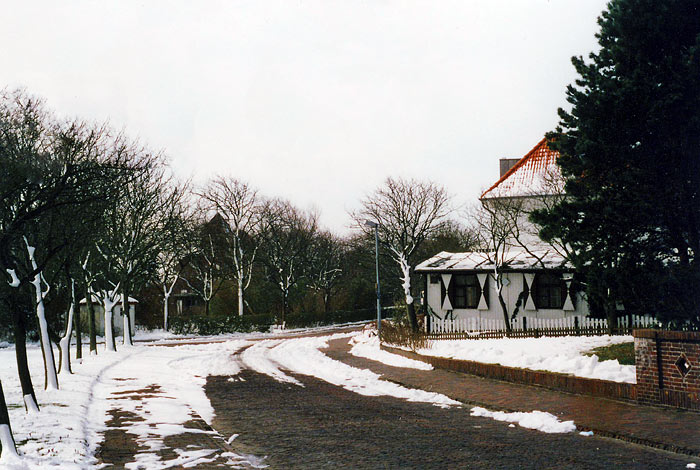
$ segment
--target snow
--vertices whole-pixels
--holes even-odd
[[[432,370],[433,366],[423,362],[410,359],[381,350],[379,346],[379,341],[376,335],[376,330],[365,330],[360,334],[352,337],[350,341],[353,345],[350,351],[352,355],[365,358],[396,367],[410,368],[422,370]]]
[[[329,336],[288,339],[282,341],[270,340],[259,342],[244,352],[244,362],[249,363],[254,361],[259,370],[281,382],[291,383],[299,382],[279,369],[284,368],[293,373],[315,377],[358,394],[366,396],[391,396],[414,402],[430,403],[442,407],[458,406],[462,404],[444,395],[417,389],[410,389],[391,382],[381,380],[380,376],[368,370],[356,368],[330,358],[319,350],[328,347],[328,341],[337,338],[344,338],[354,335],[341,333]]]
[[[474,416],[488,417],[498,421],[502,421],[512,423],[516,423],[522,427],[536,430],[547,433],[566,433],[575,431],[576,427],[573,421],[561,421],[555,416],[549,413],[536,410],[531,412],[513,412],[509,413],[500,411],[491,411],[481,407],[472,407],[470,415]]]
[[[187,432],[208,434],[217,432],[183,427],[185,423],[198,415],[211,425],[215,413],[204,391],[207,375],[229,376],[229,381],[244,380],[238,376],[243,369],[251,369],[294,387],[303,387],[303,376],[311,376],[364,396],[387,396],[463,411],[461,403],[441,394],[402,386],[382,379],[380,375],[333,360],[323,352],[331,339],[351,338],[353,354],[395,366],[429,370],[429,365],[381,351],[375,336],[368,330],[362,333],[339,333],[316,337],[281,337],[271,334],[239,334],[220,337],[199,338],[200,342],[176,344],[176,336],[166,332],[137,332],[137,338],[143,340],[160,340],[169,347],[150,342],[141,342],[132,347],[87,356],[73,363],[73,373],[63,376],[60,391],[36,390],[41,412],[27,414],[15,368],[14,347],[0,348],[0,375],[9,407],[10,419],[20,457],[13,457],[8,451],[2,454],[2,469],[93,469],[97,463],[95,454],[114,409],[134,416],[120,421],[120,429],[134,436],[140,449],[133,462],[127,464],[126,468],[165,469],[173,466],[186,467],[224,458],[231,467],[264,468],[266,458],[206,448],[175,449],[177,456],[164,460],[158,454],[165,437]],[[471,413],[545,432],[571,432],[574,423],[558,421],[556,417],[540,411],[525,413],[503,413],[472,407]],[[35,384],[40,383],[43,373],[41,349],[37,343],[27,345],[28,358]],[[535,349],[543,355],[562,346],[540,338],[543,344],[529,343],[518,351]],[[582,351],[602,344],[599,338],[589,338],[565,349]],[[465,341],[459,343],[474,345],[485,341]],[[233,434],[226,440],[230,444],[239,434]],[[333,333],[333,327],[316,330]],[[515,349],[501,345],[501,351]],[[309,330],[299,330],[298,335]]]
[[[696,468],[696,464],[694,463],[688,463],[686,466],[686,468],[694,469]]]
[[[529,338],[511,338],[472,340],[447,340],[433,341],[429,347],[417,350],[418,354],[497,364],[505,366],[548,371],[574,375],[579,377],[592,378],[627,383],[636,383],[636,373],[634,365],[620,365],[617,360],[600,361],[596,355],[588,356],[582,354],[597,347],[634,341],[631,336],[606,336],[589,337],[580,336]]]
[[[222,343],[168,347],[139,345],[114,352],[85,357],[81,363],[73,361],[73,374],[64,376],[59,390],[48,392],[37,387],[36,392],[42,412],[26,414],[14,362],[14,348],[0,349],[0,376],[9,408],[10,420],[21,458],[14,461],[8,453],[3,453],[2,469],[93,469],[97,463],[95,455],[112,408],[133,413],[139,418],[122,423],[122,429],[133,435],[145,450],[137,455],[137,460],[125,467],[155,469],[188,466],[221,453],[219,449],[203,454],[204,449],[183,449],[175,460],[161,461],[156,452],[161,446],[163,437],[184,432],[205,432],[183,427],[183,423],[193,418],[189,411],[194,410],[209,424],[215,415],[203,388],[208,374],[238,373],[238,365],[228,359],[231,354],[248,343],[241,340]],[[41,351],[37,344],[28,344],[28,357],[35,384],[40,382],[43,375]],[[226,457],[232,466],[239,468],[263,465],[260,458],[229,453]],[[135,401],[136,392],[154,385],[158,387]]]
[[[582,431],[578,433],[582,436],[589,437],[590,437],[594,435],[594,432],[592,431]]]

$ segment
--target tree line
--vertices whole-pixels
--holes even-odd
[[[264,197],[252,186],[234,177],[216,177],[200,188],[174,178],[163,155],[107,125],[56,117],[42,100],[22,90],[0,92],[0,266],[0,324],[3,335],[11,337],[15,345],[18,375],[27,412],[40,412],[27,360],[27,337],[39,339],[42,351],[45,389],[59,389],[59,377],[71,373],[71,343],[75,336],[75,358],[99,352],[96,325],[97,305],[104,315],[104,351],[115,351],[117,347],[113,326],[114,309],[129,312],[129,299],[149,289],[158,289],[165,328],[168,323],[170,298],[179,282],[205,301],[204,315],[211,315],[210,303],[227,287],[234,292],[222,315],[237,315],[259,311],[274,313],[282,325],[290,311],[319,308],[325,312],[335,308],[351,309],[374,305],[374,236],[366,230],[366,219],[378,222],[382,245],[380,260],[385,303],[393,303],[400,293],[408,305],[413,324],[416,320],[413,298],[417,295],[411,272],[417,258],[439,248],[459,250],[470,249],[471,233],[450,219],[449,197],[443,188],[431,183],[390,178],[363,202],[363,209],[352,215],[358,230],[350,237],[340,237],[320,227],[318,212],[300,209],[285,199]],[[122,347],[132,346],[130,316],[124,313]],[[0,409],[0,426],[9,425],[4,400]],[[87,321],[81,321],[80,303],[85,304]]]

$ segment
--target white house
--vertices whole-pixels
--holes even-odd
[[[123,334],[122,295],[118,297],[118,303],[113,310],[113,322],[114,334],[118,336]],[[95,315],[95,320],[96,334],[104,336],[104,308],[102,304],[98,302],[93,302],[93,306]],[[80,302],[80,318],[82,325],[86,325],[83,331],[87,331],[87,327],[89,319],[89,314],[86,300],[84,297]],[[135,308],[138,303],[136,299],[129,297],[128,301],[131,330],[134,335]]]
[[[573,282],[573,270],[557,248],[542,241],[537,235],[537,230],[528,219],[529,212],[550,202],[563,195],[563,182],[556,161],[559,153],[549,149],[545,138],[521,159],[501,160],[501,174],[499,180],[481,195],[480,200],[486,211],[496,217],[510,218],[511,222],[506,222],[507,234],[499,245],[490,247],[493,251],[454,253],[442,252],[419,264],[415,271],[425,276],[425,300],[429,318],[462,320],[463,329],[486,329],[503,325],[505,308],[514,328],[535,327],[560,319],[581,320],[589,314],[588,306],[583,295]]]

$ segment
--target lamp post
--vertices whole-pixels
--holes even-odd
[[[365,221],[365,225],[369,227],[374,228],[375,238],[375,256],[376,278],[377,311],[377,334],[379,338],[381,326],[381,308],[380,285],[379,274],[378,251],[378,231],[379,223],[369,220]]]

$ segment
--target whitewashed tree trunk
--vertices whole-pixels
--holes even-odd
[[[237,283],[238,285],[238,312],[239,316],[243,316],[244,310],[244,304],[243,291],[244,293],[243,284],[243,280],[239,278]]]
[[[128,298],[128,294],[125,290],[122,295],[122,307],[123,329],[123,344],[126,346],[133,346],[133,341],[131,331],[131,327],[130,308]]]
[[[68,313],[68,317],[66,327],[66,332],[59,342],[61,353],[61,361],[59,368],[60,374],[71,374],[70,353],[70,343],[73,331],[73,322],[76,305],[75,286],[75,281],[71,279],[71,301]]]
[[[105,351],[116,351],[112,326],[113,309],[117,305],[118,301],[115,292],[104,292],[103,297],[104,319]]]
[[[164,318],[164,322],[163,326],[165,331],[169,330],[168,329],[169,306],[169,301],[170,293],[164,290],[164,312],[163,310]]]
[[[179,274],[175,276],[172,282],[168,285],[164,275],[161,279],[161,284],[163,288],[164,308],[163,306],[164,323],[163,323],[165,332],[168,330],[169,314],[169,299],[171,295],[175,285],[179,278]]]
[[[44,296],[49,292],[42,290],[42,277],[41,273],[37,273],[31,282],[35,290],[36,306],[36,312],[38,319],[40,331],[40,337],[45,369],[45,389],[50,390],[58,390],[58,380],[54,356],[48,331],[48,325],[45,317]],[[35,248],[30,246],[25,237],[25,242],[33,271],[38,269],[35,256]]]
[[[411,268],[404,254],[402,253],[398,253],[398,261],[401,269],[402,275],[401,279],[402,281],[402,287],[404,291],[406,303],[408,305],[412,304],[414,300],[411,294],[411,283],[410,272]]]
[[[15,443],[10,426],[9,416],[2,386],[2,382],[0,380],[0,446],[1,452],[0,457],[0,461],[8,465],[8,467],[17,462],[20,458],[17,452]],[[23,466],[18,466],[19,468],[23,468]]]

